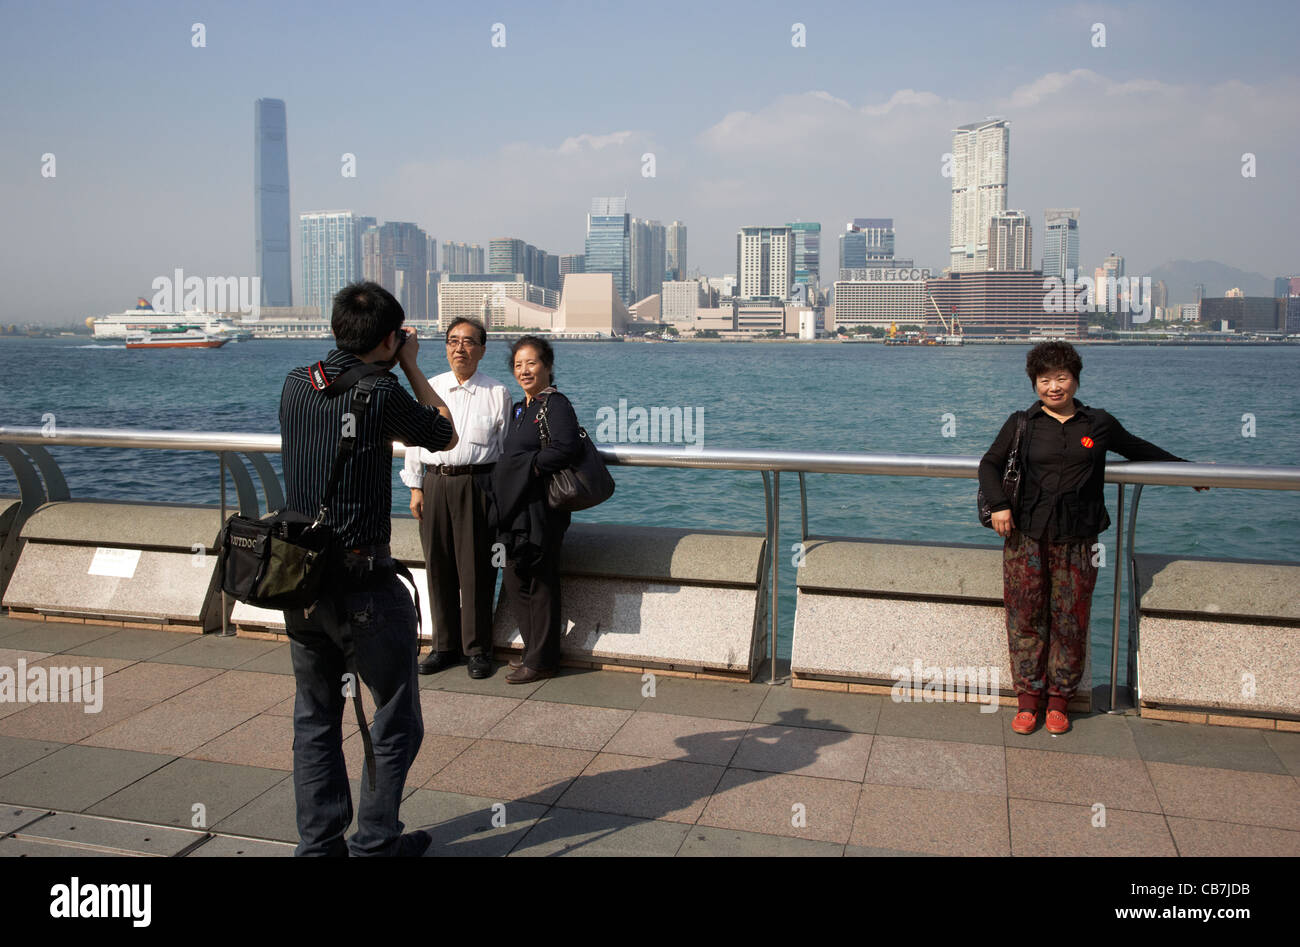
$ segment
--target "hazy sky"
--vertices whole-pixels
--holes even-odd
[[[833,272],[836,234],[852,216],[895,217],[898,254],[937,269],[946,263],[951,183],[940,172],[955,126],[998,114],[1012,122],[1008,207],[1029,212],[1039,260],[1044,207],[1081,207],[1081,259],[1088,271],[1110,250],[1126,255],[1132,275],[1175,258],[1212,259],[1270,276],[1300,273],[1300,71],[1294,55],[1300,4],[1285,2],[1091,4],[918,2],[896,4],[783,2],[472,3],[23,3],[1,1],[0,204],[5,220],[3,322],[72,321],[129,307],[161,275],[240,276],[253,272],[253,102],[262,96],[287,102],[296,302],[300,302],[297,213],[335,208],[418,224],[440,241],[519,236],[553,253],[582,252],[590,197],[626,193],[631,214],[689,225],[689,264],[715,276],[734,270],[735,230],[742,225],[822,221],[824,278]],[[340,174],[343,153],[356,154],[357,177]],[[642,154],[654,153],[656,176],[642,177]],[[55,155],[56,177],[41,177],[45,153]],[[791,45],[794,23],[805,25],[806,47]],[[1255,155],[1256,177],[1242,177],[1244,153]],[[1094,22],[1105,24],[1105,48],[1093,47]],[[191,45],[195,22],[205,25],[205,48]],[[505,47],[491,45],[496,22],[505,25]]]

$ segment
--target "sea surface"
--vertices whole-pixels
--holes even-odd
[[[1027,345],[973,346],[952,349],[835,344],[605,343],[556,343],[556,378],[590,432],[626,399],[627,409],[661,407],[692,410],[702,447],[982,455],[1009,413],[1034,401],[1023,367]],[[278,433],[278,399],[286,371],[324,357],[330,343],[310,340],[250,341],[211,350],[140,351],[84,338],[0,338],[0,424],[40,426],[50,413],[58,427],[116,428]],[[1084,364],[1079,399],[1114,413],[1131,432],[1185,458],[1216,463],[1300,465],[1300,348],[1081,347]],[[1300,493],[1219,489],[1197,494],[1189,488],[1156,487],[1143,491],[1136,540],[1138,551],[1185,555],[1300,560]],[[976,519],[974,480],[811,474],[807,476],[809,533],[903,540],[999,543]],[[575,518],[589,521],[763,531],[764,493],[758,472],[614,468],[618,491],[610,501]],[[210,452],[53,447],[74,497],[213,503],[219,500],[218,461]],[[789,473],[781,479],[780,652],[788,656],[794,608],[794,545],[800,537],[798,480]],[[1094,681],[1109,679],[1114,526],[1100,538],[1109,553],[1094,597],[1092,631]],[[508,348],[492,342],[480,369],[506,383],[515,398],[521,395],[505,366]],[[430,375],[447,369],[441,344],[422,340],[420,362]],[[393,512],[405,516],[410,495],[397,478],[400,461],[393,466]],[[7,465],[0,465],[0,494],[17,495],[17,483]],[[1114,519],[1116,487],[1109,486],[1106,499]]]

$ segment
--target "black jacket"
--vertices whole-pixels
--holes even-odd
[[[580,457],[579,424],[571,404],[565,396],[552,388],[530,402],[519,401],[512,407],[503,452],[494,469],[489,504],[489,523],[512,561],[527,568],[536,565],[556,544],[570,523],[571,513],[549,509],[545,501],[545,484],[550,474],[567,467]],[[538,415],[544,405],[551,444],[542,448]]]
[[[1090,540],[1109,527],[1110,519],[1103,500],[1106,451],[1115,451],[1131,461],[1181,461],[1185,460],[1129,433],[1112,415],[1100,409],[1089,407],[1075,400],[1076,413],[1063,423],[1044,412],[1041,400],[1030,407],[1025,443],[1020,447],[1024,470],[1019,507],[1012,511],[1016,528],[1031,538],[1053,542]],[[1016,429],[1016,416],[1010,415],[979,466],[979,483],[993,512],[1012,508],[1002,489],[1001,478]]]

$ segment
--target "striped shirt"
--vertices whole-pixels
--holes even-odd
[[[365,418],[356,424],[356,443],[353,455],[344,462],[339,482],[326,519],[340,543],[348,547],[388,544],[391,536],[392,440],[437,451],[450,442],[453,426],[433,407],[421,405],[404,389],[392,373],[379,375]],[[319,508],[343,430],[344,414],[350,410],[353,391],[329,400],[310,383],[306,366],[290,371],[283,388],[279,413],[287,509],[313,517]],[[352,354],[333,349],[324,361],[326,376],[331,379],[362,361]]]

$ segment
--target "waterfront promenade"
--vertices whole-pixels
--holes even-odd
[[[652,695],[640,674],[573,668],[546,682],[510,687],[500,665],[492,678],[474,682],[460,666],[420,680],[426,733],[401,812],[408,828],[428,827],[436,840],[429,855],[1090,855],[1191,856],[1300,855],[1300,733],[1194,724],[1098,714],[1074,717],[1070,734],[1014,734],[1009,707],[989,714],[970,704],[894,703],[890,697],[657,675]],[[293,681],[285,643],[86,623],[0,618],[0,664],[103,667],[102,710],[86,714],[82,702],[0,703],[0,856],[47,855],[261,856],[291,854],[295,834],[291,768]],[[349,710],[344,719],[349,770],[358,778],[362,748]]]

